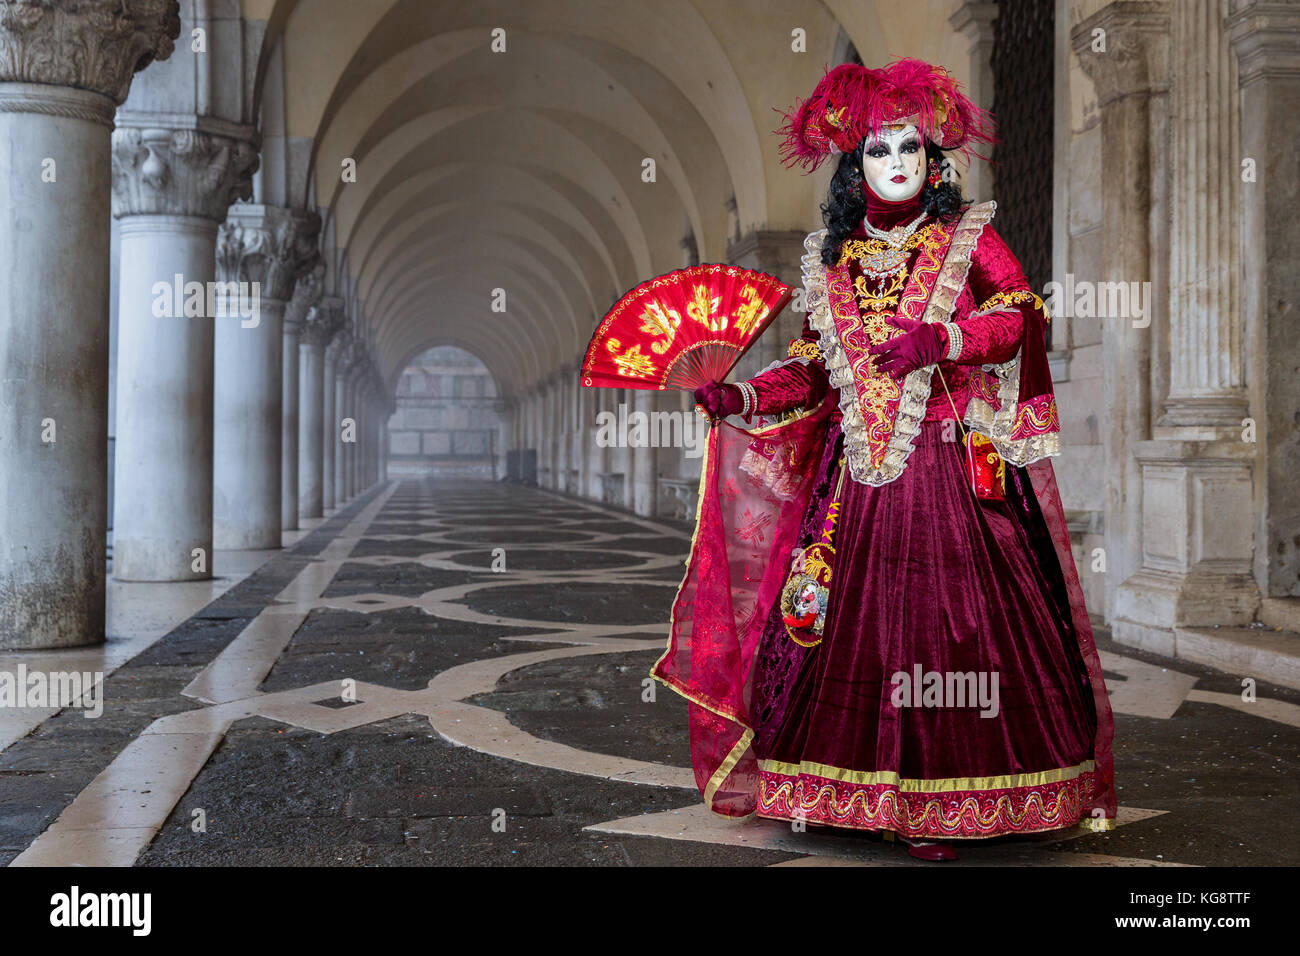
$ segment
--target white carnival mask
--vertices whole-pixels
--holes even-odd
[[[862,163],[864,179],[878,197],[891,202],[906,201],[917,195],[924,184],[927,164],[924,143],[915,125],[884,127],[877,138],[869,139],[864,145]]]

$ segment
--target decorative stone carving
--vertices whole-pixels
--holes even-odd
[[[299,276],[290,299],[286,307],[284,319],[284,329],[286,334],[302,334],[309,315],[323,294],[325,269],[324,264],[318,260],[314,266]]]
[[[302,334],[301,341],[305,344],[320,346],[328,346],[344,324],[343,300],[336,296],[323,296],[308,312]]]
[[[1130,94],[1159,92],[1168,89],[1170,14],[1169,3],[1162,0],[1124,0],[1111,3],[1073,28],[1071,35],[1072,46],[1083,68],[1095,84],[1099,105],[1103,106]],[[1104,30],[1105,51],[1093,51],[1094,30]]]
[[[237,204],[230,208],[228,216],[219,233],[216,254],[218,281],[259,282],[263,297],[281,301],[289,301],[297,278],[314,267],[319,259],[316,237],[320,229],[320,217],[316,213],[263,205]]]
[[[1239,82],[1243,87],[1265,79],[1294,79],[1300,75],[1300,5],[1291,0],[1231,0],[1230,11],[1226,21],[1230,41],[1238,60]]]
[[[166,128],[124,125],[120,116],[112,138],[113,217],[150,214],[194,215],[222,223],[232,202],[252,197],[252,177],[259,165],[260,135],[254,130],[235,128],[228,135],[198,128]]]
[[[0,82],[41,84],[73,88],[105,95],[118,105],[125,101],[133,75],[155,60],[169,59],[180,31],[179,0],[7,0],[0,4]],[[35,105],[29,111],[50,112]]]

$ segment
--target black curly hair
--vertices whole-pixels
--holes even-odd
[[[830,184],[827,201],[820,207],[827,234],[821,253],[821,261],[828,266],[838,263],[843,242],[861,223],[866,212],[866,202],[863,189],[862,157],[865,143],[864,139],[852,153],[843,153]],[[944,180],[936,187],[930,185],[927,177],[920,194],[920,205],[927,215],[950,222],[960,214],[971,201],[963,197],[960,187],[956,182]],[[926,142],[926,163],[937,161],[942,166],[946,160],[946,152],[931,142]]]

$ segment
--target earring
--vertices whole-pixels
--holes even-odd
[[[931,159],[928,165],[928,182],[931,187],[937,189],[942,181],[942,170],[938,161]]]

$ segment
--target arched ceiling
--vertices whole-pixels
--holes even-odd
[[[683,264],[682,240],[692,237],[702,261],[725,261],[733,196],[739,230],[814,228],[829,169],[806,178],[779,165],[776,110],[809,93],[846,34],[869,64],[911,54],[944,63],[961,79],[969,68],[968,43],[946,24],[961,0],[918,0],[907,19],[882,15],[897,6],[852,0],[666,0],[593,4],[569,0],[242,0],[243,18],[265,24],[259,78],[272,49],[283,58],[283,103],[287,162],[306,164],[283,181],[308,184],[298,204],[321,209],[328,223],[330,286],[355,300],[382,374],[391,387],[409,358],[436,344],[455,344],[480,356],[506,392],[519,392],[578,360],[596,322],[623,290]],[[806,30],[807,53],[791,52],[791,30]],[[356,182],[344,182],[339,172],[348,158],[356,162]],[[506,52],[492,52],[492,30],[505,30]],[[642,181],[644,158],[656,160],[656,182]],[[489,308],[495,289],[506,291],[506,312]]]

